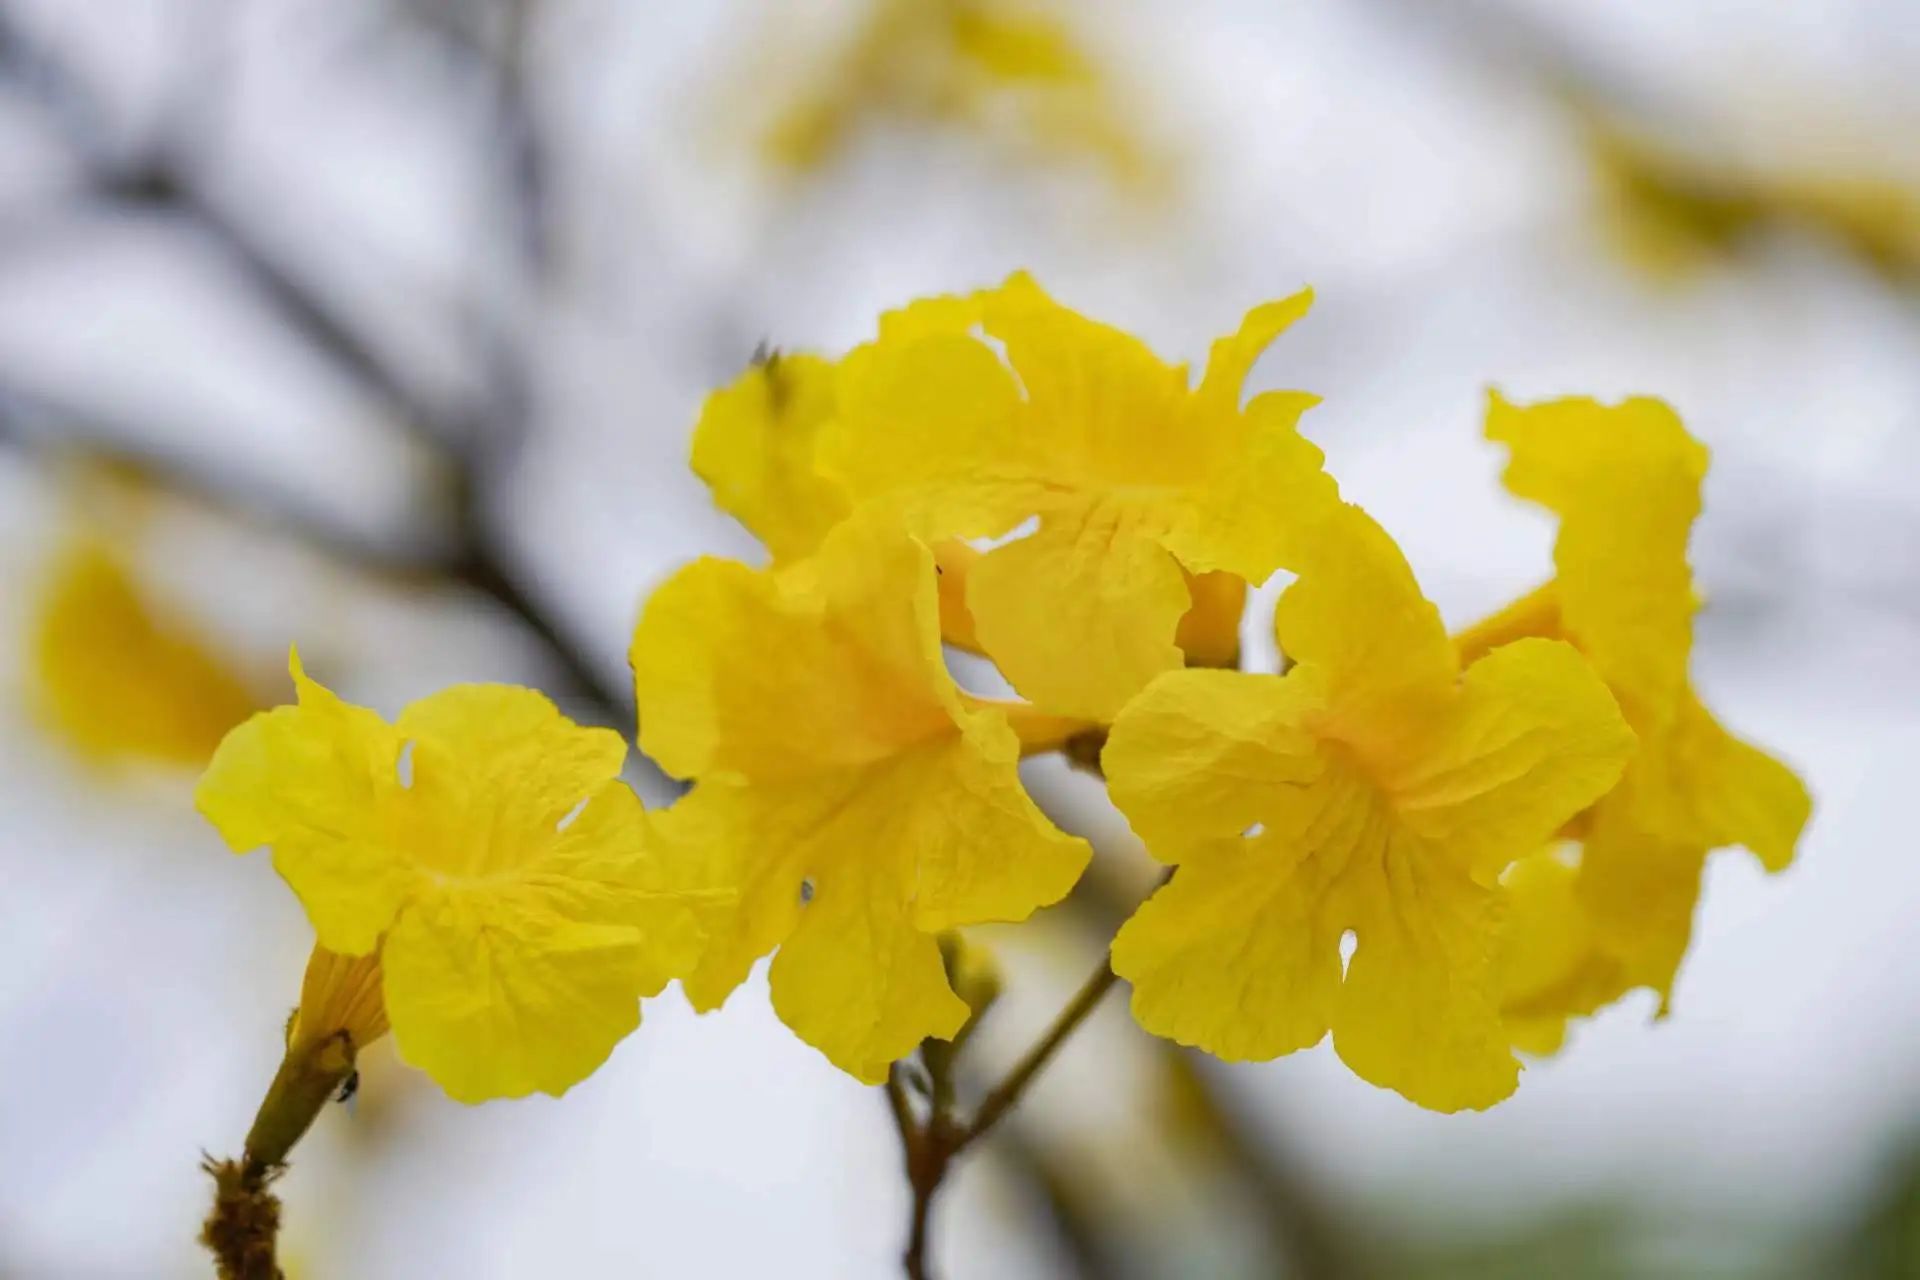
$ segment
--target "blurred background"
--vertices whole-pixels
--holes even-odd
[[[1920,996],[1912,948],[1920,878],[1907,812],[1920,729],[1920,16],[1907,0],[1422,3],[1418,0],[917,0],[649,5],[593,0],[3,0],[0,39],[0,1278],[209,1275],[193,1238],[209,1189],[198,1156],[235,1150],[275,1064],[311,934],[265,858],[233,859],[190,807],[195,770],[228,724],[285,696],[288,642],[343,695],[388,711],[453,680],[534,682],[576,716],[631,726],[622,654],[642,593],[693,554],[761,555],[684,465],[698,404],[761,344],[841,352],[890,304],[1031,268],[1059,298],[1197,363],[1249,304],[1314,284],[1319,303],[1254,375],[1327,397],[1305,422],[1347,491],[1393,529],[1451,622],[1463,623],[1547,576],[1551,526],[1498,490],[1499,455],[1478,437],[1485,392],[1665,396],[1715,452],[1693,558],[1703,593],[1695,679],[1728,724],[1799,767],[1818,805],[1797,866],[1770,879],[1743,853],[1714,857],[1669,1021],[1643,992],[1586,1024],[1492,1113],[1433,1116],[1350,1076],[1325,1046],[1271,1064],[1225,1067],[1149,1041],[1114,999],[949,1189],[937,1238],[946,1277],[1864,1277],[1920,1275]],[[886,1107],[775,1021],[760,978],[700,1020],[670,991],[600,1072],[563,1099],[460,1107],[376,1046],[355,1108],[324,1114],[281,1185],[293,1277],[893,1275],[908,1203]],[[1142,854],[1089,781],[1045,762],[1032,775],[1045,804],[1102,846],[1097,872],[1071,903],[988,941],[1008,975],[977,1052],[989,1064],[1018,1052],[1093,962],[1142,877]],[[639,763],[633,780],[658,805],[674,787]]]

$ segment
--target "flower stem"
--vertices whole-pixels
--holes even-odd
[[[275,1258],[280,1204],[267,1188],[285,1167],[288,1154],[354,1070],[355,1046],[350,1032],[339,1030],[317,1037],[294,1037],[266,1093],[247,1136],[242,1160],[207,1160],[204,1165],[216,1184],[214,1209],[202,1228],[201,1241],[214,1255],[220,1280],[282,1280]]]
[[[930,1280],[928,1261],[932,1206],[954,1158],[989,1131],[1021,1100],[1030,1084],[1118,981],[1105,955],[1098,970],[1086,980],[1041,1036],[998,1084],[990,1090],[969,1120],[960,1121],[952,1114],[952,1053],[921,1053],[930,1075],[928,1112],[924,1121],[916,1119],[902,1069],[896,1064],[885,1085],[889,1106],[901,1137],[912,1201],[908,1243],[903,1263],[907,1280]]]
[[[1070,1036],[1091,1013],[1118,980],[1107,957],[1103,957],[1099,969],[1092,974],[1058,1015],[1045,1033],[1027,1052],[1003,1080],[983,1100],[970,1123],[959,1135],[956,1151],[983,1136],[1016,1104],[1028,1086]]]

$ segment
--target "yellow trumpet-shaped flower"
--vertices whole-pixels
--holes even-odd
[[[648,601],[631,646],[643,749],[669,771],[697,784],[659,820],[659,833],[737,890],[737,906],[712,916],[709,950],[683,985],[697,1009],[716,1008],[742,981],[755,960],[778,947],[770,974],[774,1008],[798,1035],[862,1081],[876,1082],[923,1038],[953,1036],[968,1014],[944,976],[936,938],[942,930],[976,922],[1018,920],[1067,893],[1090,857],[1086,843],[1053,829],[1023,790],[1016,770],[1021,746],[1003,711],[959,692],[943,668],[932,554],[884,520],[856,517],[830,531],[814,557],[785,569],[760,571],[718,559],[700,560],[672,577]]]
[[[291,665],[299,702],[256,715],[226,736],[198,786],[198,806],[238,853],[269,845],[276,869],[301,899],[330,963],[310,968],[304,1006],[340,1004],[334,1014],[303,1006],[293,1034],[358,1016],[363,1031],[376,1025],[364,982],[379,981],[380,1024],[389,1020],[400,1051],[461,1102],[565,1090],[595,1069],[639,1020],[638,1002],[693,965],[701,943],[697,917],[716,897],[668,860],[633,792],[617,779],[627,750],[620,734],[571,724],[538,692],[510,686],[462,684],[415,702],[393,723],[342,700],[306,675],[295,655]]]
[[[1493,396],[1486,434],[1511,450],[1504,482],[1516,495],[1540,503],[1560,516],[1553,581],[1455,638],[1464,660],[1521,635],[1563,638],[1580,649],[1614,692],[1640,743],[1620,783],[1574,825],[1583,848],[1570,887],[1580,922],[1542,932],[1521,921],[1521,935],[1557,938],[1551,956],[1520,944],[1508,1000],[1523,1022],[1588,1013],[1635,986],[1650,986],[1666,1000],[1688,943],[1704,858],[1711,849],[1738,844],[1750,848],[1770,871],[1786,867],[1812,807],[1805,787],[1785,765],[1727,732],[1697,698],[1688,679],[1696,595],[1685,554],[1708,457],[1666,404],[1641,397],[1610,407],[1582,398],[1519,407]],[[1521,903],[1567,917],[1568,899],[1522,893]],[[1526,1039],[1556,1045],[1560,1036],[1535,1028]],[[1568,949],[1568,936],[1581,936],[1591,945]]]
[[[167,614],[142,591],[126,561],[103,540],[87,535],[75,538],[57,554],[39,603],[33,639],[34,696],[47,727],[84,754],[97,759],[135,758],[198,767],[204,763],[227,731],[256,709],[255,699],[229,662],[182,620]]]
[[[960,323],[903,325],[849,355],[841,366],[838,411],[819,441],[819,463],[857,503],[885,505],[927,540],[1003,537],[1033,518],[1036,528],[987,552],[967,573],[966,602],[979,643],[1021,693],[1052,712],[1106,721],[1154,676],[1182,665],[1181,619],[1216,591],[1195,578],[1218,571],[1252,583],[1301,560],[1301,533],[1338,501],[1319,450],[1296,432],[1297,418],[1316,398],[1298,392],[1270,392],[1240,406],[1244,377],[1269,342],[1307,311],[1308,293],[1256,307],[1233,336],[1216,343],[1198,387],[1135,339],[1056,304],[1022,273],[975,299],[985,340]],[[1211,650],[1231,652],[1231,628]]]
[[[1113,799],[1154,854],[1179,870],[1122,928],[1113,945],[1114,970],[1134,984],[1133,1013],[1147,1030],[1231,1059],[1266,1059],[1313,1045],[1331,1030],[1338,1053],[1357,1074],[1436,1111],[1486,1107],[1512,1093],[1519,1072],[1501,1016],[1497,968],[1501,907],[1497,877],[1617,780],[1633,742],[1610,693],[1570,645],[1530,639],[1497,649],[1462,671],[1443,627],[1391,538],[1358,507],[1338,507],[1314,537],[1308,561],[1277,607],[1278,640],[1294,664],[1284,676],[1189,670],[1161,675],[1118,716],[1103,757]],[[1350,931],[1356,944],[1343,974],[1342,940]]]

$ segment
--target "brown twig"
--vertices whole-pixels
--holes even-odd
[[[954,1160],[1003,1120],[1022,1098],[1029,1086],[1118,981],[1104,955],[1099,969],[1092,974],[998,1085],[991,1089],[969,1119],[962,1121],[954,1115],[953,1059],[949,1053],[922,1051],[931,1083],[926,1119],[916,1120],[902,1078],[902,1069],[897,1063],[886,1082],[887,1097],[901,1137],[912,1201],[907,1247],[902,1261],[908,1280],[928,1280],[931,1222],[934,1203]]]

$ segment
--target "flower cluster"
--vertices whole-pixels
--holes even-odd
[[[297,1036],[390,1025],[401,1050],[461,1099],[561,1090],[591,1071],[637,1022],[636,1001],[677,977],[697,1009],[718,1007],[768,953],[773,1007],[795,1032],[856,1078],[875,1083],[924,1040],[955,1037],[970,1016],[942,961],[942,936],[963,925],[1020,920],[1067,895],[1091,857],[1087,842],[1054,827],[1022,787],[1021,757],[1094,740],[1113,801],[1171,877],[1118,932],[1110,955],[1145,1029],[1228,1058],[1270,1058],[1331,1039],[1355,1073],[1434,1110],[1488,1107],[1514,1090],[1521,1052],[1556,1049],[1567,1022],[1642,985],[1669,994],[1708,851],[1743,844],[1776,870],[1790,860],[1809,802],[1789,770],[1723,730],[1693,694],[1688,671],[1695,594],[1685,556],[1706,454],[1659,402],[1491,404],[1487,434],[1511,449],[1507,486],[1560,516],[1554,581],[1453,637],[1386,530],[1344,497],[1298,424],[1315,396],[1243,388],[1261,352],[1309,309],[1308,293],[1254,308],[1193,379],[1126,334],[1076,314],[1018,274],[997,288],[907,305],[846,356],[766,355],[708,401],[693,436],[693,468],[770,552],[767,568],[708,558],[679,570],[647,600],[630,647],[642,749],[692,789],[651,817],[616,779],[625,746],[615,733],[572,726],[530,690],[467,686],[426,698],[389,725],[295,672],[300,702],[254,718],[226,740],[201,786],[201,806],[238,850],[267,843],[319,934],[306,1002],[340,1011],[296,1020]],[[1281,570],[1293,575],[1273,617],[1284,673],[1237,669],[1246,590]],[[990,700],[957,687],[943,647],[984,654],[1021,696]]]

